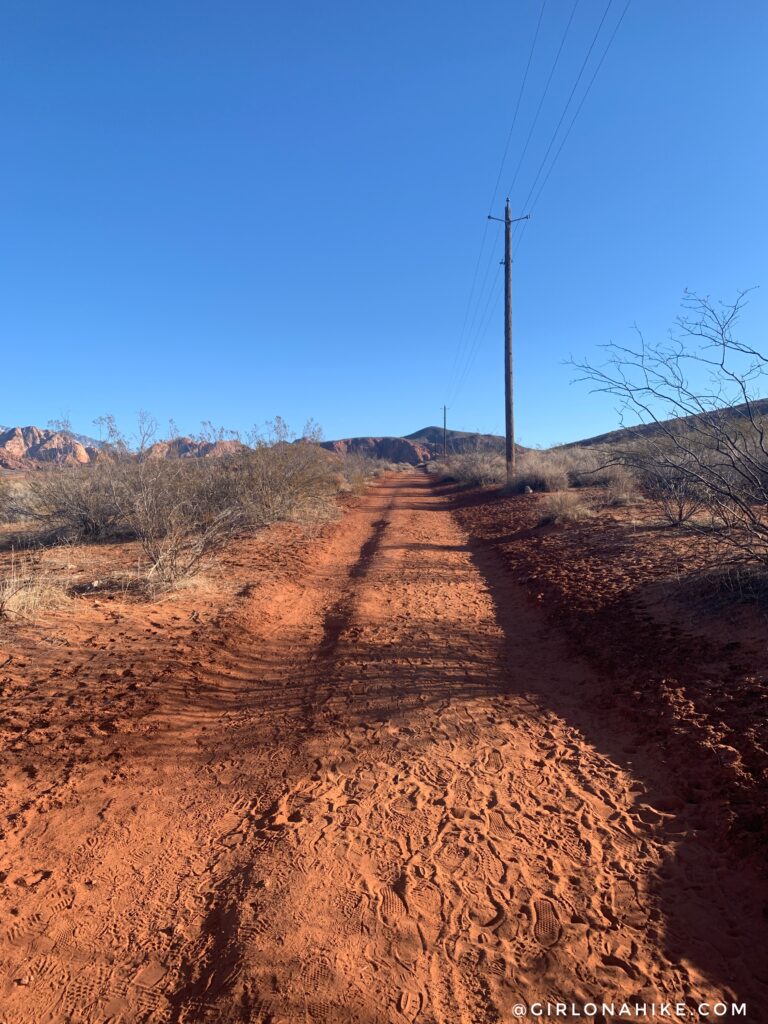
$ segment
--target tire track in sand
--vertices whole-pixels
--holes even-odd
[[[3,1024],[28,1021],[257,1022],[480,1024],[511,1019],[513,1004],[537,1000],[646,999],[713,996],[718,990],[686,963],[668,964],[663,953],[663,908],[655,906],[650,877],[661,860],[663,841],[636,812],[637,780],[598,751],[540,699],[548,684],[576,688],[586,675],[518,594],[508,592],[515,628],[502,629],[484,575],[501,572],[489,553],[473,551],[440,494],[426,477],[412,474],[381,482],[352,511],[266,631],[257,592],[212,637],[209,668],[194,687],[167,693],[156,719],[176,736],[173,748],[160,729],[124,759],[125,789],[115,788],[110,816],[53,858],[42,836],[32,848],[55,869],[34,913],[8,925],[3,987]],[[48,887],[57,893],[57,928],[51,931]]]

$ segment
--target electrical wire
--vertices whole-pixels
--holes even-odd
[[[580,0],[575,0],[573,7],[547,79],[524,145],[518,161],[512,181],[507,194],[512,193],[536,126],[553,77]]]
[[[529,210],[531,211],[535,208],[571,132],[581,111],[602,66],[631,4],[631,0],[627,0],[623,10],[616,24],[605,48],[599,60],[571,121],[555,153],[554,157],[540,186],[533,199]],[[522,242],[528,222],[526,220],[523,224],[523,229],[519,241]],[[517,251],[519,252],[519,243]]]
[[[493,208],[517,121],[522,99],[535,50],[547,1],[543,0],[541,6],[526,64],[511,123],[489,206],[489,214]],[[485,250],[490,222],[486,219],[472,281],[459,339],[454,354],[448,380],[453,380],[462,356],[462,349],[468,344],[467,329],[474,298],[480,268]],[[490,267],[489,259],[472,321],[472,327],[477,317],[477,310],[482,304],[482,299]],[[471,327],[468,336],[473,336]]]
[[[451,397],[450,404],[455,402],[463,387],[469,375],[479,348],[480,343],[486,335],[492,314],[496,307],[500,292],[503,278],[500,266],[488,294],[483,314],[480,318],[478,329],[475,334],[474,339],[463,368]]]
[[[527,197],[521,208],[527,212],[528,203],[534,190],[551,151],[582,77],[603,26],[614,0],[609,0],[594,34],[588,50],[556,126]]]

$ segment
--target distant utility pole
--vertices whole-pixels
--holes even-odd
[[[444,404],[443,409],[443,458],[445,459],[447,455],[447,408]]]
[[[503,222],[505,226],[505,256],[504,260],[505,274],[505,414],[506,452],[506,470],[507,484],[511,483],[515,471],[514,410],[513,377],[512,320],[512,223],[529,219],[530,215],[512,219],[509,198],[507,198],[505,206],[505,215],[503,219],[488,215],[488,219]]]

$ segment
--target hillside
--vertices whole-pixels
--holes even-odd
[[[414,465],[439,457],[443,450],[443,427],[429,426],[402,437],[389,436],[381,437],[353,437],[323,442],[323,447],[340,454],[359,453],[369,457],[395,462],[405,462]],[[460,453],[472,450],[504,450],[504,438],[496,435],[447,430],[447,445],[449,453]],[[519,453],[525,450],[520,446],[516,446]]]
[[[567,443],[561,447],[588,447],[624,443],[639,438],[654,438],[670,427],[683,428],[686,423],[691,421],[695,417],[680,417],[660,421],[640,424],[630,427],[622,428],[584,439]],[[721,410],[719,414],[726,418],[743,416],[747,411],[747,406],[743,404]],[[768,416],[768,398],[754,400],[751,404],[754,415],[762,416]]]

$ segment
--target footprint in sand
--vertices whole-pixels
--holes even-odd
[[[399,925],[399,933],[394,943],[394,956],[405,967],[411,969],[424,951],[422,940],[417,928],[412,921],[406,920]]]
[[[400,1013],[407,1021],[414,1021],[419,1014],[423,1004],[423,997],[421,993],[415,990],[402,990],[398,999],[397,1006]]]
[[[514,838],[514,833],[504,816],[500,811],[489,811],[489,835],[493,838],[508,842]]]
[[[406,889],[406,900],[408,904],[417,914],[430,920],[439,919],[442,905],[442,897],[439,889],[430,882],[424,879],[418,878],[408,882]]]
[[[623,921],[635,927],[643,927],[647,921],[647,915],[640,903],[634,886],[628,879],[619,879],[613,885],[611,902],[614,915],[619,921]]]
[[[406,908],[400,896],[393,887],[388,886],[383,889],[381,896],[380,909],[381,915],[385,923],[391,925],[395,924],[406,915]]]
[[[484,758],[484,766],[487,772],[498,772],[502,770],[504,764],[502,755],[498,749],[494,748],[487,752]]]
[[[537,941],[543,946],[549,947],[557,943],[561,934],[561,926],[553,903],[547,899],[538,899],[533,902],[534,920],[534,935]]]

